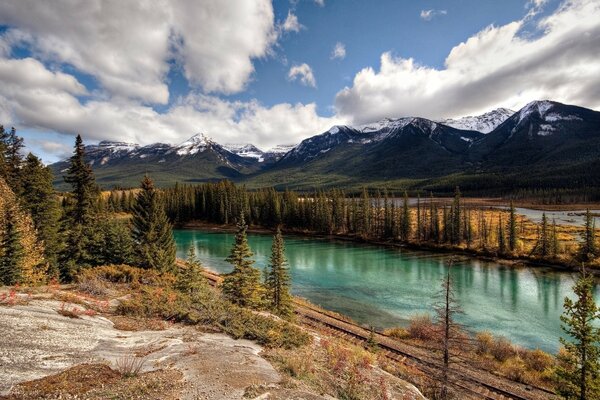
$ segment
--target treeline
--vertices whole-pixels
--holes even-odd
[[[0,243],[0,285],[25,285],[42,284],[51,280],[71,281],[80,270],[95,266],[111,264],[129,264],[166,271],[175,266],[175,247],[170,224],[164,210],[160,193],[154,188],[151,180],[147,178],[142,182],[140,191],[135,198],[131,195],[118,205],[133,213],[133,218],[115,219],[110,198],[104,199],[97,185],[91,168],[85,161],[84,145],[79,135],[76,140],[74,151],[64,178],[72,187],[71,192],[60,194],[56,193],[52,185],[53,177],[51,171],[34,154],[22,155],[23,141],[13,128],[7,132],[0,126]]]
[[[400,242],[476,250],[506,256],[524,256],[555,260],[591,261],[599,256],[592,215],[588,212],[579,247],[574,251],[571,246],[561,242],[556,224],[544,215],[541,224],[525,224],[524,219],[517,215],[513,206],[505,210],[486,210],[469,206],[462,200],[460,190],[456,188],[453,200],[448,204],[432,199],[418,199],[411,205],[406,194],[400,200],[390,193],[383,191],[373,193],[365,190],[358,196],[350,195],[339,189],[316,191],[311,194],[301,194],[291,191],[278,192],[271,188],[251,191],[227,181],[216,183],[207,183],[199,185],[179,185],[163,191],[166,211],[171,221],[179,226],[196,219],[221,224],[232,224],[242,212],[249,224],[273,228],[280,225],[289,230],[307,231],[324,234],[336,234],[357,236],[368,240]]]

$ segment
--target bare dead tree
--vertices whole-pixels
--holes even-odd
[[[451,349],[465,341],[465,337],[463,328],[456,320],[457,315],[463,313],[455,297],[451,275],[451,269],[455,262],[454,258],[450,258],[447,263],[447,272],[445,277],[442,282],[442,288],[438,295],[438,301],[434,306],[437,317],[438,326],[440,330],[440,335],[443,357],[443,364],[441,374],[441,378],[442,386],[440,396],[442,400],[448,399],[448,377],[449,369],[453,356]]]

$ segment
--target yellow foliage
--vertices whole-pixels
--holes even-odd
[[[20,267],[22,279],[19,283],[25,285],[38,285],[46,282],[48,266],[43,256],[44,252],[43,243],[37,239],[36,231],[30,215],[22,210],[19,206],[17,198],[10,188],[2,178],[0,178],[0,217],[0,236],[4,234],[6,227],[6,220],[5,216],[10,213],[16,217],[16,226],[21,236],[21,245],[23,249],[23,256]]]

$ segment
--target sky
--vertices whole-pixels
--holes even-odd
[[[264,149],[280,144],[294,144],[339,124],[361,124],[389,117],[417,116],[438,119],[475,115],[500,107],[517,110],[532,100],[548,99],[600,110],[600,0],[232,0],[174,1],[67,0],[0,0],[0,124],[16,127],[29,149],[49,163],[69,155],[77,133],[90,145],[103,140],[134,142],[144,145],[159,142],[178,144],[196,133],[203,133],[219,143],[252,143]]]

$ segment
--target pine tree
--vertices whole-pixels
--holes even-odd
[[[65,182],[69,183],[73,186],[72,194],[74,198],[74,204],[69,214],[73,223],[78,224],[88,224],[94,217],[96,209],[96,204],[98,197],[98,189],[95,183],[95,179],[91,167],[85,162],[85,148],[81,136],[77,134],[74,153],[70,160],[70,165],[67,172],[67,176],[64,177]]]
[[[515,251],[517,247],[517,228],[516,213],[514,205],[511,200],[510,206],[510,210],[508,226],[508,247],[511,252]]]
[[[498,226],[498,250],[500,254],[505,254],[506,252],[506,243],[503,223],[501,215],[499,215]]]
[[[60,234],[60,225],[61,211],[59,201],[52,184],[53,178],[52,172],[48,167],[44,166],[39,158],[30,153],[26,157],[23,167],[22,182],[23,191],[21,199],[24,209],[28,210],[32,218],[39,239],[43,241],[45,250],[44,255],[49,264],[49,276],[58,278],[59,273],[58,260],[59,254],[63,247],[62,238]]]
[[[196,256],[195,248],[192,244],[188,251],[185,267],[182,268],[178,271],[176,285],[177,289],[186,293],[194,295],[204,292],[208,289],[208,283],[203,275],[203,268],[201,263]]]
[[[579,256],[583,261],[587,261],[597,256],[598,254],[595,237],[595,221],[589,209],[587,209],[585,216],[585,223],[584,230],[582,236],[582,240],[579,249]]]
[[[136,260],[135,255],[135,248],[132,236],[132,231],[128,223],[124,221],[108,217],[100,225],[102,239],[102,245],[98,252],[101,253],[101,264],[121,264],[134,265]]]
[[[416,213],[417,219],[417,241],[421,241],[422,237],[422,233],[423,229],[422,224],[421,207],[421,203],[420,194],[418,194],[417,201],[417,209]]]
[[[22,173],[21,169],[23,162],[23,158],[21,151],[24,146],[23,139],[17,135],[14,126],[9,133],[4,132],[0,137],[2,140],[4,145],[2,146],[3,154],[0,154],[4,161],[5,177],[6,182],[18,198],[23,193],[22,180]]]
[[[168,272],[173,271],[175,265],[176,253],[176,249],[173,237],[171,224],[169,222],[159,193],[154,187],[153,181],[146,175],[141,183],[141,190],[137,197],[133,212],[133,236],[136,247],[139,266],[143,268],[151,268],[163,272]]]
[[[44,284],[47,280],[47,264],[44,259],[44,249],[42,243],[38,240],[33,222],[30,215],[24,210],[16,197],[3,178],[0,179],[0,255],[3,265],[3,271],[0,275],[8,276],[11,282],[27,285]]]
[[[410,236],[411,221],[410,216],[410,211],[408,203],[408,196],[406,191],[404,192],[403,201],[402,216],[400,230],[400,236],[402,241],[408,241]]]
[[[550,238],[547,218],[545,212],[542,215],[542,222],[540,230],[538,242],[534,250],[536,252],[543,257],[549,256],[550,250]]]
[[[276,234],[273,238],[272,249],[272,253],[266,279],[267,299],[270,308],[278,315],[285,318],[290,318],[293,314],[293,306],[291,296],[289,292],[290,284],[290,278],[287,266],[287,261],[285,257],[284,241],[281,232],[280,228],[278,228]]]
[[[596,304],[593,296],[594,278],[587,274],[583,267],[581,275],[573,287],[576,300],[572,300],[567,296],[564,301],[564,311],[561,317],[563,331],[571,338],[567,340],[561,337],[560,340],[565,349],[559,353],[559,365],[557,372],[558,391],[564,398],[569,399],[591,400],[600,398],[600,329],[597,324],[600,319],[600,309]]]
[[[461,213],[460,206],[461,194],[458,185],[455,189],[453,203],[451,209],[451,213],[450,217],[451,221],[451,228],[450,237],[452,244],[459,244],[461,239]]]
[[[235,242],[231,250],[230,255],[225,259],[235,267],[232,272],[226,275],[222,283],[222,290],[225,297],[233,303],[244,307],[259,308],[264,304],[264,298],[265,292],[264,288],[261,284],[261,276],[260,271],[253,266],[254,262],[252,259],[253,254],[248,243],[246,232],[247,228],[243,212],[240,215],[237,226],[238,230],[235,236]]]
[[[22,260],[24,256],[24,250],[21,241],[21,234],[18,230],[16,220],[17,216],[8,210],[4,217],[6,221],[4,229],[4,232],[0,233],[0,284],[11,286],[22,282],[23,278],[22,264]]]

